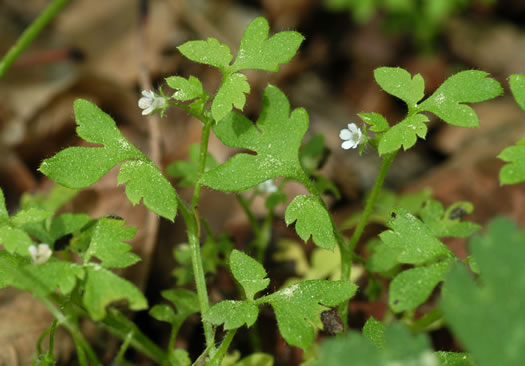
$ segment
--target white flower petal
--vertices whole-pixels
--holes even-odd
[[[340,132],[339,137],[344,140],[347,140],[351,138],[352,134],[352,132],[347,129],[342,129]]]
[[[346,140],[348,141],[344,141],[341,145],[342,148],[346,150],[347,150],[354,147],[354,143],[352,141]]]

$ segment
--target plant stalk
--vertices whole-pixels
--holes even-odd
[[[31,24],[22,34],[0,62],[0,78],[3,77],[12,65],[20,55],[41,32],[44,28],[61,10],[70,0],[53,0],[48,6]]]

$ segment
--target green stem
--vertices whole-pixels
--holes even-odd
[[[198,203],[200,198],[200,193],[202,186],[200,182],[200,177],[205,173],[206,160],[208,152],[208,145],[211,128],[213,121],[209,120],[204,120],[204,126],[202,132],[200,150],[198,171],[198,175],[199,179],[195,187],[192,200],[192,208],[194,209],[198,207]],[[200,232],[199,235],[200,238]]]
[[[179,197],[178,201],[178,205],[186,224],[188,240],[190,248],[194,278],[195,280],[201,315],[205,313],[209,308],[209,304],[205,278],[201,255],[200,248],[200,243],[198,231],[197,219],[186,206],[186,204]],[[205,322],[202,316],[201,316],[207,348],[213,349],[214,345],[214,339],[213,328],[209,323]]]
[[[208,364],[208,365],[213,366],[217,366],[221,364],[223,359],[226,354],[231,343],[236,333],[237,329],[237,328],[228,331],[221,344],[219,348]]]
[[[4,76],[5,74],[20,55],[42,31],[43,29],[60,11],[70,0],[53,0],[48,6],[32,23],[22,34],[16,42],[10,49],[0,62],[0,78]]]
[[[396,155],[397,151],[393,152],[385,155],[379,171],[378,176],[366,203],[365,207],[360,219],[359,223],[353,233],[348,245],[349,249],[353,252],[362,235],[363,231],[367,224],[376,202],[389,169]],[[350,273],[347,274],[350,276]]]

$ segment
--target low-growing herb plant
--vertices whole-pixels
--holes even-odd
[[[374,111],[358,114],[364,124],[350,123],[339,132],[343,149],[356,154],[369,145],[382,159],[379,174],[362,211],[337,226],[321,193],[330,192],[338,198],[338,188],[316,171],[324,153],[324,138],[318,135],[303,143],[309,125],[308,112],[301,108],[292,109],[286,95],[275,85],[265,87],[260,115],[255,123],[241,114],[251,87],[243,70],[252,69],[275,72],[294,56],[304,38],[296,31],[285,31],[269,36],[269,26],[264,18],[255,18],[246,29],[234,60],[230,48],[213,38],[185,43],[177,49],[190,60],[217,68],[223,78],[217,91],[209,94],[197,77],[170,76],[165,82],[172,91],[143,91],[138,103],[144,115],[163,112],[176,106],[202,121],[201,144],[190,147],[189,160],[174,162],[166,170],[183,187],[194,187],[191,202],[184,201],[157,166],[122,135],[111,117],[88,100],[77,99],[73,107],[79,136],[96,147],[69,147],[42,162],[40,171],[59,184],[47,197],[25,195],[16,214],[9,216],[0,190],[0,287],[12,286],[27,291],[40,300],[55,317],[47,332],[50,346],[44,351],[39,343],[35,364],[54,365],[53,339],[56,326],[67,328],[74,340],[80,365],[101,365],[100,360],[80,329],[80,318],[89,318],[123,340],[115,362],[123,362],[126,349],[131,346],[160,365],[273,364],[272,356],[257,352],[237,362],[238,357],[227,353],[238,328],[256,325],[262,306],[272,307],[280,334],[289,345],[305,349],[305,363],[323,365],[448,365],[520,365],[525,357],[525,338],[523,313],[525,273],[520,266],[525,258],[525,234],[506,219],[495,219],[488,227],[487,233],[470,238],[471,257],[462,262],[440,239],[447,237],[467,238],[481,229],[477,224],[462,219],[474,210],[469,202],[457,202],[446,208],[427,191],[401,196],[381,189],[386,175],[398,152],[412,148],[419,139],[426,139],[429,112],[450,125],[469,128],[479,126],[478,116],[468,104],[486,101],[503,93],[500,84],[483,71],[469,70],[450,76],[435,92],[425,98],[424,78],[397,67],[376,68],[374,78],[383,90],[407,104],[407,115],[395,125]],[[137,230],[115,216],[92,218],[85,214],[57,213],[58,209],[81,189],[91,185],[120,163],[117,184],[125,184],[125,194],[134,205],[141,201],[148,209],[172,222],[179,212],[187,227],[187,244],[177,247],[175,255],[180,266],[173,272],[178,286],[193,283],[196,291],[181,287],[163,290],[162,297],[172,304],[150,305],[140,290],[111,270],[128,267],[141,260],[126,242],[134,237]],[[311,239],[316,246],[310,263],[296,251],[297,243],[282,243],[275,260],[300,258],[302,265],[295,279],[279,289],[269,289],[270,280],[262,262],[270,239],[276,206],[288,202],[283,186],[292,180],[302,183],[309,193],[290,198],[284,216],[285,224],[292,225],[303,242]],[[234,244],[224,234],[212,232],[199,205],[202,186],[236,195],[253,229],[254,240],[246,246],[256,258],[234,248]],[[369,275],[368,297],[375,298],[381,290],[380,279],[391,279],[388,290],[389,313],[382,322],[370,317],[361,333],[349,331],[314,348],[317,327],[329,333],[341,333],[348,322],[348,303],[359,287],[351,280],[355,268]],[[171,334],[167,350],[155,344],[111,302],[126,300],[131,310],[148,310],[152,318],[171,324]],[[192,314],[200,313],[205,339],[200,357],[191,361],[187,350],[175,348],[175,340],[183,322]],[[239,296],[210,304],[205,274],[214,274],[218,266],[227,266],[238,285]],[[499,157],[510,163],[501,169],[500,181],[505,184],[525,181],[525,145],[521,139],[516,145],[505,149]],[[447,325],[469,353],[434,352],[424,331]],[[207,151],[211,131],[227,146],[244,150],[220,164]],[[366,245],[370,255],[364,259],[354,251],[368,222],[384,224],[386,229]],[[512,75],[509,84],[519,105],[525,107],[525,76]],[[417,318],[416,311],[425,303],[443,281],[442,302]],[[257,195],[265,198],[267,217],[260,223],[251,211],[251,203]],[[480,278],[475,282],[463,262]],[[218,328],[224,329],[226,335],[218,337]],[[350,239],[343,232],[352,229]]]

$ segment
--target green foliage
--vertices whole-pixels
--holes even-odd
[[[362,116],[364,122],[372,125],[372,131],[380,132],[378,148],[379,154],[383,155],[397,150],[402,147],[406,150],[414,145],[418,137],[425,139],[427,131],[425,123],[429,121],[428,117],[419,113],[424,112],[431,112],[449,124],[462,127],[479,127],[479,120],[473,109],[463,103],[477,103],[493,98],[501,94],[503,90],[497,81],[488,77],[487,73],[475,70],[470,70],[457,73],[449,78],[429,97],[419,104],[418,103],[424,96],[424,79],[418,74],[413,77],[405,70],[395,67],[382,67],[375,70],[374,75],[377,83],[388,93],[404,101],[408,108],[408,115],[399,123],[388,129],[383,117],[376,114],[366,114]]]
[[[489,223],[486,235],[473,237],[469,243],[469,249],[480,269],[479,282],[473,279],[464,266],[456,265],[447,277],[443,291],[442,307],[446,321],[464,346],[472,355],[479,366],[497,365],[521,365],[525,356],[525,334],[523,326],[525,319],[522,309],[525,304],[525,273],[522,268],[525,257],[525,231],[519,229],[510,221],[501,217]]]
[[[129,303],[129,307],[134,310],[145,310],[148,306],[147,301],[143,294],[132,284],[128,281],[120,277],[106,269],[96,264],[92,264],[85,267],[87,278],[85,285],[85,291],[83,295],[82,300],[92,319],[96,321],[101,320],[105,317],[106,313],[105,307],[109,304],[117,300],[126,299]]]
[[[295,54],[304,37],[298,33],[293,31],[279,32],[268,39],[269,29],[268,23],[264,18],[260,17],[253,20],[246,29],[242,37],[240,47],[235,61],[231,64],[233,57],[228,46],[213,38],[209,38],[205,41],[190,41],[178,47],[179,51],[190,60],[216,67],[222,72],[223,77],[221,85],[212,103],[211,112],[215,121],[220,121],[230,113],[233,107],[242,110],[245,104],[245,94],[251,91],[245,75],[238,71],[249,69],[256,69],[270,71],[279,71],[279,65],[290,61]],[[175,89],[189,88],[179,80],[175,85]],[[196,95],[188,91],[189,95]],[[197,88],[193,85],[191,89]]]
[[[384,330],[384,341],[378,341],[373,343],[358,333],[351,331],[344,337],[335,338],[324,342],[321,347],[321,354],[319,359],[314,365],[332,366],[347,365],[350,357],[353,366],[386,366],[390,365],[417,366],[421,365],[436,366],[438,365],[437,357],[431,350],[430,342],[424,334],[412,335],[404,328],[398,325],[391,325]],[[375,345],[385,345],[381,348],[376,348]]]
[[[497,157],[508,163],[501,168],[499,175],[500,184],[513,184],[525,181],[525,138],[521,138],[515,145],[505,148]],[[517,103],[524,111],[525,109],[525,75],[515,74],[510,76],[509,81],[510,88]]]
[[[230,256],[230,268],[234,277],[242,287],[247,300],[252,301],[257,293],[265,289],[269,284],[270,280],[266,278],[267,274],[265,270],[261,264],[247,255],[237,250],[233,250]]]
[[[286,288],[280,290],[260,300],[271,304],[275,312],[280,332],[284,339],[290,344],[306,349],[311,345],[314,339],[314,330],[310,322],[314,321],[318,319],[322,310],[326,310],[325,306],[335,306],[346,300],[354,295],[357,289],[355,284],[345,281],[333,281],[312,280],[308,281],[303,281]]]
[[[118,184],[129,182],[126,188],[126,195],[133,204],[137,204],[143,196],[146,207],[163,217],[173,220],[177,210],[177,197],[174,190],[155,165],[142,153],[137,149],[121,134],[112,118],[89,101],[79,99],[74,102],[75,117],[77,124],[77,134],[89,143],[105,145],[101,147],[71,147],[63,150],[51,158],[44,160],[39,169],[43,173],[58,183],[70,188],[84,188],[95,183],[112,168],[123,161],[118,178]]]
[[[336,242],[330,217],[325,208],[317,201],[315,197],[311,196],[300,195],[294,198],[287,208],[285,214],[285,221],[288,226],[295,221],[295,228],[299,236],[306,242],[311,235],[315,244],[324,249],[333,249]]]
[[[290,114],[290,107],[287,97],[277,87],[269,86],[265,89],[261,114],[255,125],[245,117],[235,112],[230,113],[227,117],[214,127],[214,131],[218,138],[227,146],[252,150],[258,154],[239,153],[235,155],[225,163],[205,173],[201,181],[205,185],[215,189],[227,192],[236,192],[243,191],[267,180],[281,176],[295,178],[302,170],[299,159],[299,147],[308,127],[308,116],[305,110],[301,108],[296,109]]]
[[[254,324],[259,314],[259,310],[257,306],[251,303],[244,301],[225,300],[220,302],[215,305],[204,315],[204,320],[216,325],[224,324],[224,329],[227,330],[238,328],[245,324],[250,327]]]
[[[172,333],[177,334],[184,321],[192,314],[199,312],[200,308],[198,301],[197,294],[191,291],[180,288],[178,289],[174,289],[162,291],[162,297],[171,302],[175,306],[176,311],[170,306],[166,304],[160,304],[156,305],[150,309],[149,314],[157,320],[170,323],[172,327]]]

